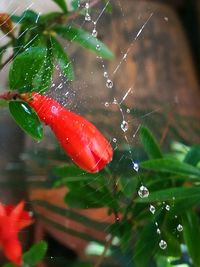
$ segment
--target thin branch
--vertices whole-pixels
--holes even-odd
[[[20,97],[19,93],[15,92],[11,92],[10,91],[6,92],[0,93],[0,99],[7,100],[7,101],[12,100],[17,98],[21,98]]]
[[[7,60],[6,58],[6,61],[0,65],[0,71],[14,58],[14,54],[13,53],[10,57],[9,56]]]

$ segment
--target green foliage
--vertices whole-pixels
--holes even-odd
[[[37,140],[41,140],[43,136],[43,129],[38,117],[34,110],[30,108],[28,104],[22,101],[10,101],[9,104],[9,109],[11,114],[13,118],[16,122],[24,131],[35,139]]]
[[[33,245],[28,251],[23,254],[23,263],[22,267],[36,267],[38,263],[42,261],[44,258],[46,254],[47,250],[47,243],[44,241],[39,241],[39,242]],[[16,266],[11,263],[8,263],[3,266],[4,267],[14,267]]]
[[[62,12],[67,13],[68,12],[65,0],[52,0],[64,11]]]

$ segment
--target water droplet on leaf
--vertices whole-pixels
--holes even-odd
[[[156,208],[152,205],[150,205],[149,209],[152,214],[154,214],[156,210]]]
[[[135,162],[133,162],[133,168],[137,173],[139,170],[139,164]]]

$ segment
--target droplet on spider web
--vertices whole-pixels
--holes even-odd
[[[109,107],[109,103],[107,102],[106,101],[104,105],[106,106],[104,107]]]
[[[149,195],[149,191],[146,187],[142,185],[142,187],[141,185],[138,191],[138,195],[142,198],[147,198]]]
[[[162,240],[159,242],[159,247],[164,250],[167,248],[167,244],[166,241]]]
[[[165,208],[167,211],[170,211],[170,206],[168,205],[166,205]]]
[[[96,46],[96,50],[100,51],[101,49],[101,47],[98,43]]]
[[[180,233],[181,232],[183,231],[183,226],[180,224],[178,224],[177,229]]]
[[[160,235],[161,233],[161,231],[158,227],[156,231],[157,233],[158,234]]]
[[[107,78],[108,78],[108,73],[105,71],[103,74],[104,77]]]
[[[139,164],[137,162],[133,162],[133,168],[137,173],[139,170]]]
[[[95,27],[92,32],[92,36],[95,37],[97,37],[98,32],[97,31]]]
[[[85,21],[91,21],[91,17],[89,13],[86,13],[85,16]]]
[[[123,120],[121,124],[121,128],[125,133],[127,131],[129,126],[127,121]]]
[[[149,209],[152,214],[154,214],[156,210],[155,206],[151,205],[150,205]]]
[[[109,79],[107,79],[106,84],[107,89],[108,88],[112,88],[113,86],[113,82]]]
[[[113,142],[116,143],[117,141],[117,139],[115,138],[113,138]]]

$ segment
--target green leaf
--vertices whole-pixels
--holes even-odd
[[[38,117],[34,110],[31,108],[30,108],[28,104],[22,101],[10,101],[9,104],[9,109],[11,114],[13,118],[16,122],[24,131],[35,139],[37,140],[41,140],[43,136],[43,129]]]
[[[104,0],[105,6],[105,11],[109,14],[111,14],[113,10],[112,5],[109,0]]]
[[[184,161],[185,162],[194,166],[195,166],[199,163],[197,162],[200,162],[200,145],[194,145],[196,146],[192,146],[188,153],[186,155]]]
[[[43,64],[41,68],[35,76],[32,83],[33,83],[34,92],[35,91],[39,91],[40,93],[45,91],[49,89],[50,86],[52,81],[53,69],[53,55],[51,50],[49,46],[47,52],[47,53],[44,59],[44,60]]]
[[[2,266],[5,267],[16,267],[16,266],[9,262],[10,263],[8,263]]]
[[[194,266],[195,267],[199,267],[200,265],[200,256],[199,252],[200,244],[200,233],[199,220],[196,214],[192,211],[189,212],[189,211],[182,215],[183,231],[183,233],[184,239],[188,249],[188,251],[192,259]]]
[[[67,7],[65,0],[52,0],[64,11],[62,12],[67,13],[68,12]]]
[[[34,90],[34,80],[37,75],[40,71],[44,64],[46,58],[47,50],[48,49],[36,47],[32,47],[25,51],[23,52],[15,58],[11,66],[9,74],[9,80],[10,88],[13,90],[19,90],[19,92],[25,92],[29,91]]]
[[[31,267],[36,265],[44,258],[47,251],[47,243],[45,241],[41,241],[39,242],[31,247],[31,248],[28,252],[24,253],[23,258],[25,265],[29,265],[27,266]]]
[[[140,135],[140,140],[144,147],[145,152],[147,153],[150,158],[162,158],[162,154],[160,150],[159,146],[153,136],[151,132],[147,128],[142,126],[139,131]]]
[[[199,169],[188,164],[183,162],[181,162],[175,159],[169,158],[163,158],[161,159],[157,159],[145,161],[140,164],[141,167],[145,169],[166,173],[170,173],[179,175],[186,176],[194,177],[200,179],[200,169]]]
[[[39,20],[40,23],[43,24],[47,24],[52,21],[62,16],[63,14],[60,12],[48,12],[50,13],[46,13],[41,16]]]
[[[174,188],[166,189],[154,192],[150,192],[149,196],[146,198],[140,198],[136,199],[136,202],[148,203],[153,202],[172,201],[175,202],[179,200],[183,201],[187,200],[191,198],[200,197],[200,187],[176,187],[178,188]]]
[[[60,44],[55,38],[51,37],[51,42],[53,50],[53,53],[63,73],[66,78],[70,81],[74,80],[74,75],[73,66],[71,61]]]
[[[73,9],[73,11],[77,10],[78,9],[80,4],[80,0],[71,0],[71,5]]]
[[[104,58],[111,59],[115,58],[113,54],[105,44],[100,41],[95,37],[91,34],[79,28],[68,26],[67,27],[61,26],[55,26],[53,29],[55,32],[64,38],[70,41],[79,43],[82,46],[87,49],[89,49],[94,52],[99,56],[103,57]]]
[[[32,10],[28,9],[27,10],[23,12],[21,16],[13,15],[11,15],[11,20],[16,23],[26,23],[30,24],[37,23],[39,16],[39,14]]]

